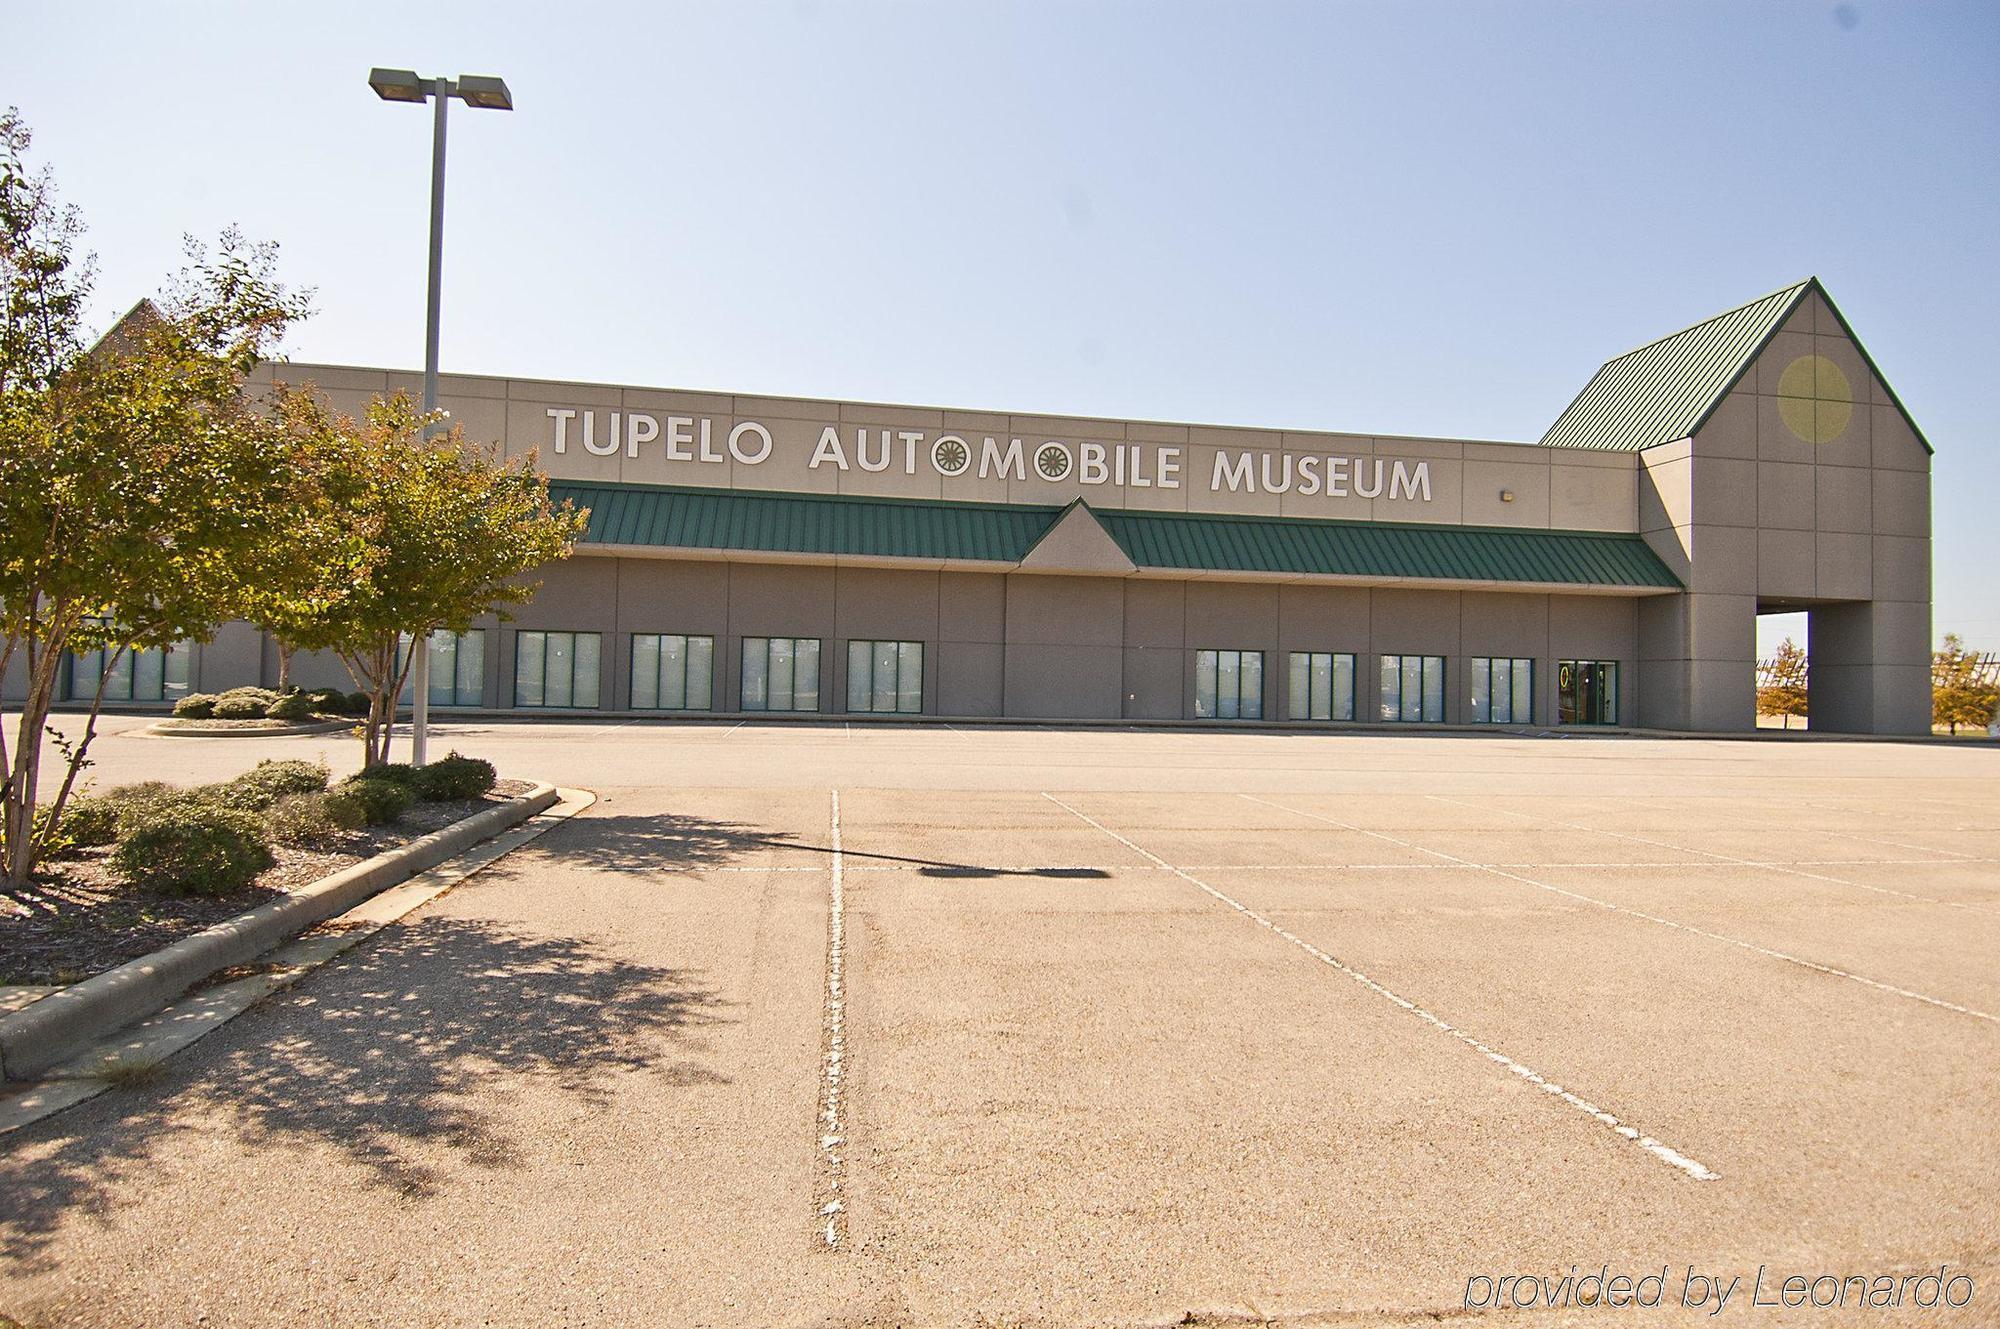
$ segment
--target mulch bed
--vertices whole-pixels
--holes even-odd
[[[151,894],[127,883],[109,864],[110,847],[81,851],[77,857],[43,865],[30,888],[17,892],[0,888],[0,984],[66,985],[148,953],[349,866],[529,791],[531,783],[504,779],[484,798],[414,805],[398,823],[348,833],[333,843],[310,847],[274,845],[275,863],[244,890],[225,897],[173,898]]]

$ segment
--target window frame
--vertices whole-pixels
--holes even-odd
[[[688,633],[635,633],[630,634],[628,650],[630,709],[676,713],[713,711],[715,698],[715,637],[710,634]],[[680,642],[680,687],[682,705],[668,705],[661,699],[670,694],[665,685],[669,676],[666,644],[670,641]],[[651,704],[641,703],[640,649],[642,640],[653,642],[652,655]],[[702,701],[697,705],[691,698],[689,685],[695,670],[697,656],[706,654],[707,687]]]
[[[1467,722],[1477,724],[1534,725],[1536,660],[1532,657],[1476,657],[1469,657],[1468,671]],[[1507,665],[1507,716],[1494,715],[1494,667],[1497,663]],[[1517,713],[1522,697],[1521,673],[1526,665],[1526,715]],[[1479,714],[1481,681],[1486,685],[1486,715]]]
[[[1565,659],[1557,661],[1556,698],[1558,724],[1583,726],[1614,727],[1621,724],[1622,692],[1621,661],[1598,659]],[[1562,676],[1565,669],[1581,668],[1585,666],[1595,667],[1604,671],[1608,704],[1601,708],[1605,713],[1604,718],[1575,719],[1565,717],[1564,712]]]
[[[1386,654],[1379,655],[1379,672],[1381,691],[1378,707],[1379,719],[1384,723],[1446,723],[1448,709],[1446,701],[1449,674],[1447,657],[1440,655]],[[1416,664],[1417,703],[1415,715],[1406,714],[1410,709],[1408,691],[1412,661]],[[1436,704],[1436,716],[1426,713],[1433,699]],[[1394,680],[1394,702],[1390,701],[1392,675]]]
[[[473,709],[483,707],[485,703],[486,628],[471,628],[463,632],[435,629],[427,636],[428,647],[431,652],[428,708]],[[474,680],[474,700],[461,700],[464,694],[464,640],[475,635],[479,638],[478,667]],[[439,686],[438,644],[441,639],[451,642],[451,701],[440,700],[437,694]],[[406,676],[398,697],[398,706],[408,707],[414,704],[414,670]],[[410,634],[403,633],[398,636],[397,669],[402,670],[411,642]]]
[[[1265,717],[1263,704],[1264,650],[1217,648],[1196,648],[1194,668],[1194,718],[1198,720],[1261,720]],[[1225,704],[1222,688],[1227,657],[1227,676],[1233,684],[1233,697]],[[1209,707],[1213,713],[1204,714],[1203,683],[1208,682]],[[1245,699],[1254,700],[1254,713],[1243,713]],[[1254,666],[1246,670],[1245,663],[1253,660]]]
[[[847,713],[872,714],[923,714],[925,644],[922,640],[868,639],[848,639],[845,701]],[[866,684],[861,691],[861,704],[857,705],[857,653],[862,659]],[[880,675],[885,658],[893,671],[891,687],[885,694]],[[915,670],[915,692],[911,692],[907,676],[913,653]],[[889,701],[887,707],[876,704],[886,695]],[[914,696],[915,705],[905,705]]]
[[[515,632],[514,706],[519,709],[570,710],[601,710],[602,632],[560,629],[522,629]],[[567,701],[549,701],[553,639],[568,638],[567,673]],[[530,638],[541,638],[540,654],[535,675],[543,698],[539,701],[523,700],[524,672],[521,668],[527,643]],[[588,678],[590,701],[579,702],[576,695],[578,678]],[[584,652],[579,648],[584,641],[589,641],[591,669],[586,673],[578,667]]]
[[[1290,720],[1314,722],[1352,722],[1357,716],[1358,656],[1353,652],[1290,651],[1287,660],[1287,715]],[[1327,660],[1327,715],[1313,714],[1316,707],[1314,680],[1315,662]],[[1341,714],[1339,681],[1342,661],[1346,664],[1345,715]],[[1301,661],[1304,662],[1306,684],[1303,699],[1296,685]]]
[[[59,686],[67,688],[67,695],[60,700],[86,700],[97,696],[97,684],[105,672],[104,660],[108,654],[114,657],[110,668],[112,684],[122,679],[122,687],[116,690],[108,683],[101,699],[106,704],[150,705],[170,703],[192,692],[194,641],[183,638],[167,646],[140,649],[99,647],[80,652],[68,651],[67,667],[63,670]],[[143,674],[153,680],[145,695],[140,695],[139,681]]]
[[[746,636],[739,639],[739,673],[738,704],[740,711],[779,714],[805,714],[820,713],[823,705],[820,684],[823,661],[823,640],[819,638]],[[792,699],[792,705],[776,707],[769,704],[772,665],[778,656],[772,647],[779,642],[786,643],[785,656],[790,683],[787,690]],[[812,706],[798,706],[799,659],[803,653],[798,648],[809,643],[811,647]],[[752,643],[763,643],[762,660],[758,674],[764,699],[752,704],[749,684]]]

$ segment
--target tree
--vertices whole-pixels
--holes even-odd
[[[1967,650],[1958,634],[1947,634],[1933,660],[1933,723],[1947,727],[1955,737],[1961,724],[1983,729],[1991,724],[2000,705],[2000,682],[1993,677],[1993,671],[1978,653]]]
[[[0,115],[0,597],[0,672],[18,662],[26,685],[11,748],[0,731],[0,881],[20,887],[55,834],[93,738],[109,667],[122,653],[208,635],[242,610],[246,588],[270,568],[289,518],[280,440],[243,397],[244,377],[306,306],[274,280],[275,247],[249,245],[234,231],[225,232],[215,256],[189,241],[187,265],[156,302],[143,302],[93,345],[83,323],[94,266],[76,250],[84,228],[75,210],[59,204],[52,174],[25,166],[31,135],[15,111]],[[42,799],[41,742],[69,652],[100,649],[106,662],[79,741],[61,746],[65,768],[53,800]]]
[[[1787,729],[1792,716],[1807,717],[1808,711],[1809,660],[1805,651],[1788,637],[1780,643],[1776,657],[1761,668],[1762,677],[1757,692],[1757,710],[1760,715],[1781,716]]]
[[[335,410],[310,386],[277,393],[274,413],[303,471],[313,477],[311,511],[295,533],[295,548],[326,572],[318,589],[294,596],[280,610],[288,639],[298,648],[332,650],[371,702],[363,734],[366,766],[387,762],[394,708],[412,661],[433,630],[466,631],[474,618],[531,598],[538,584],[527,575],[544,564],[570,556],[588,513],[550,503],[547,480],[531,457],[509,465],[491,447],[469,445],[458,428],[426,437],[439,418],[425,415],[402,393],[375,399],[359,422]],[[405,634],[414,645],[407,653],[398,648]]]

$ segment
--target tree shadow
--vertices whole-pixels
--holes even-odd
[[[509,1076],[543,1077],[589,1111],[606,1107],[620,1078],[643,1073],[676,1087],[725,1082],[707,1061],[703,1030],[729,1019],[718,995],[687,971],[632,963],[575,938],[524,933],[489,921],[429,916],[416,926],[387,928],[337,965],[310,976],[290,994],[266,1003],[170,1060],[145,1084],[121,1088],[8,1136],[0,1166],[0,1268],[45,1269],[64,1214],[78,1209],[101,1217],[116,1209],[126,1188],[142,1191],[155,1158],[179,1137],[213,1133],[217,1115],[230,1119],[248,1147],[278,1150],[331,1143],[368,1168],[377,1183],[414,1197],[432,1193],[439,1179],[422,1158],[442,1146],[476,1169],[518,1167],[515,1141],[481,1095]]]
[[[565,862],[616,872],[693,872],[738,864],[734,860],[760,849],[796,850],[800,858],[789,865],[831,867],[834,850],[831,845],[739,822],[719,821],[674,813],[595,815],[574,819],[558,832],[563,838],[549,847],[560,851]],[[1099,868],[1055,867],[1039,868],[997,867],[965,862],[866,851],[844,846],[840,856],[847,861],[908,865],[924,876],[962,878],[1020,877],[1105,879],[1112,874]]]

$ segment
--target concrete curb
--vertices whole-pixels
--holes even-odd
[[[301,891],[267,903],[144,956],[104,972],[0,1018],[0,1079],[26,1080],[72,1056],[94,1040],[155,1011],[216,971],[245,963],[309,927],[555,805],[559,796],[555,786],[540,782],[529,793],[328,876]]]
[[[246,739],[318,735],[353,729],[361,721],[327,720],[294,725],[279,729],[268,728],[252,729],[225,729],[179,728],[171,727],[173,721],[162,721],[128,732],[134,736],[157,737]]]

